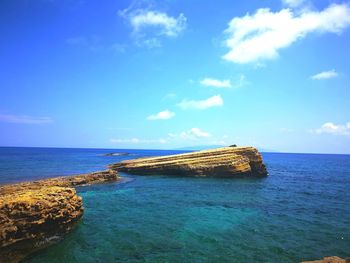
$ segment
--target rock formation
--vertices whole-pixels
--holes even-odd
[[[124,161],[110,165],[110,169],[122,172],[141,175],[155,175],[159,174],[168,175],[191,176],[235,177],[244,176],[252,176],[261,177],[267,175],[267,171],[262,159],[261,155],[256,148],[250,147],[225,147],[216,149],[173,155],[157,157],[142,158]]]
[[[65,176],[52,178],[30,182],[26,182],[22,183],[6,185],[0,186],[0,196],[9,193],[21,190],[25,190],[36,189],[42,187],[58,186],[61,187],[72,187],[93,184],[101,183],[118,180],[120,178],[116,172],[112,170],[106,170],[104,171],[100,171],[87,174],[76,175],[70,176]]]
[[[74,186],[99,183],[110,181],[117,181],[119,177],[116,172],[110,170],[88,174],[54,178],[32,182],[0,186],[0,263],[18,262],[31,253],[55,242],[72,229],[76,223],[83,216],[83,206],[81,197],[77,196]]]
[[[331,256],[333,257],[324,257],[324,259],[312,261],[304,261],[301,263],[350,263],[350,258],[344,259],[340,258],[336,256]]]

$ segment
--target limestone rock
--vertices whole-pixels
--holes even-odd
[[[120,178],[116,172],[112,170],[104,170],[106,171],[101,171],[85,174],[69,176],[65,176],[52,178],[30,182],[26,182],[22,183],[7,185],[0,186],[0,195],[13,192],[15,191],[24,190],[34,189],[42,187],[58,186],[63,187],[72,187],[86,185],[90,184],[103,183],[107,182],[116,181]]]
[[[34,251],[38,250],[58,241],[75,226],[83,214],[83,206],[82,199],[76,194],[76,190],[71,187],[82,185],[100,183],[119,180],[118,174],[113,170],[104,171],[81,175],[60,177],[31,182],[0,186],[0,263],[13,263],[18,262]]]
[[[344,259],[340,258],[336,256],[332,256],[330,257],[324,257],[324,259],[312,261],[304,261],[301,263],[350,263],[350,258]]]
[[[68,232],[81,217],[83,213],[82,201],[81,197],[77,196],[75,189],[71,188],[53,186],[34,189],[26,191],[17,191],[0,197],[0,262],[17,262],[22,259],[29,253],[46,246],[59,237]]]
[[[256,176],[258,177],[267,175],[267,171],[262,159],[261,155],[256,148],[250,147],[226,147],[216,149],[199,151],[195,152],[157,157],[142,158],[124,161],[110,165],[110,168],[117,171],[141,175],[154,175],[158,174],[169,175],[192,176],[234,177],[243,176]]]

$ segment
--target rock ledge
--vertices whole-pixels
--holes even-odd
[[[225,147],[211,150],[206,150],[182,154],[178,154],[158,157],[142,158],[124,161],[110,165],[110,169],[122,172],[141,175],[159,175],[198,176],[229,177],[251,176],[258,177],[262,177],[268,174],[261,155],[256,148],[250,147]]]
[[[74,186],[99,183],[118,180],[119,178],[116,172],[109,170],[87,174],[54,178],[31,182],[0,186],[0,263],[8,263],[19,262],[31,253],[58,241],[73,228],[82,216],[84,212],[82,198],[77,195]]]

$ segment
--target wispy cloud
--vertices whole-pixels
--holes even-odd
[[[195,109],[202,110],[213,107],[218,107],[223,106],[224,103],[222,98],[221,95],[216,95],[204,100],[187,100],[185,99],[176,105],[185,110],[188,109]]]
[[[88,36],[81,36],[71,37],[65,40],[66,44],[77,47],[82,48],[82,47],[88,50],[96,52],[103,51],[109,51],[117,53],[125,53],[127,48],[128,47],[124,44],[118,43],[107,43],[100,37],[96,35],[92,35]]]
[[[126,9],[117,13],[128,21],[132,28],[132,35],[136,41],[140,45],[144,45],[150,47],[157,47],[161,46],[161,42],[160,37],[164,37],[173,38],[177,37],[186,27],[187,23],[187,19],[184,14],[181,13],[176,17],[171,16],[164,12],[156,11],[158,10],[138,9],[134,10]]]
[[[297,7],[301,5],[306,1],[304,0],[282,0],[283,4],[284,4],[291,7]]]
[[[116,127],[114,128],[106,128],[107,130],[111,130],[124,131],[128,131],[132,130],[132,128],[124,127]]]
[[[321,72],[312,76],[311,75],[311,79],[316,80],[320,80],[334,78],[338,76],[338,74],[334,69],[332,70]]]
[[[165,95],[162,99],[163,100],[169,100],[174,99],[178,96],[174,93],[169,93]]]
[[[228,88],[232,87],[231,84],[230,80],[226,79],[224,80],[220,80],[212,78],[204,78],[204,79],[200,81],[200,84],[204,86],[206,86],[218,88]]]
[[[115,43],[111,45],[110,44],[109,49],[116,52],[117,53],[125,53],[127,48],[127,46],[125,44]]]
[[[173,118],[175,115],[175,113],[168,110],[163,110],[165,111],[162,111],[156,114],[151,115],[147,117],[147,120],[167,120]]]
[[[181,13],[177,18],[169,16],[168,14],[162,12],[145,10],[138,10],[135,14],[130,15],[130,22],[133,28],[134,32],[138,33],[145,28],[149,27],[153,27],[158,28],[158,34],[163,35],[170,37],[176,37],[179,33],[185,29],[186,25],[186,17]]]
[[[283,133],[292,133],[295,131],[293,129],[282,127],[284,128],[280,128],[279,131]]]
[[[191,128],[190,130],[186,131],[184,131],[178,134],[174,133],[170,133],[167,135],[171,138],[178,138],[184,140],[190,140],[203,138],[207,138],[212,136],[211,134],[202,130],[198,128]]]
[[[222,58],[235,63],[245,63],[258,62],[262,60],[274,59],[279,55],[278,51],[289,46],[298,40],[313,32],[324,33],[340,33],[350,25],[350,8],[348,4],[333,4],[322,11],[311,11],[306,9],[295,15],[291,9],[283,9],[278,12],[273,12],[268,8],[258,9],[254,15],[247,14],[242,17],[236,17],[231,20],[228,27],[225,31],[227,37],[225,44],[229,50]]]
[[[36,117],[25,115],[18,115],[4,114],[0,114],[0,122],[14,123],[23,124],[46,124],[51,123],[53,122],[52,118],[48,117]]]
[[[90,35],[92,36],[77,36],[66,39],[66,43],[69,45],[73,46],[82,47],[86,48],[92,51],[97,51],[101,50],[105,48],[104,45],[102,45],[100,36],[95,35]]]
[[[332,122],[326,122],[328,123],[324,123],[320,128],[312,130],[310,131],[319,134],[324,134],[343,135],[350,135],[350,122],[349,122],[345,124],[335,124]]]
[[[194,136],[198,138],[202,138],[209,137],[212,135],[210,133],[200,130],[202,129],[197,128],[193,128],[189,130],[188,133],[189,134]]]
[[[127,139],[113,138],[109,140],[111,141],[110,142],[114,144],[150,144],[157,143],[164,144],[168,142],[166,140],[161,138],[159,139],[147,139],[133,138]]]

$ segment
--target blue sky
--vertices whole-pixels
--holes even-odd
[[[350,153],[350,89],[349,85],[350,67],[350,1],[269,0],[235,1],[230,0],[210,1],[190,0],[144,1],[3,0],[0,4],[0,146],[137,148],[170,149],[199,145],[251,145],[261,148],[287,152]]]

